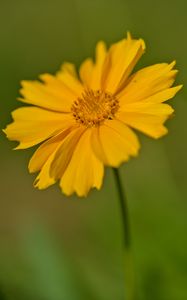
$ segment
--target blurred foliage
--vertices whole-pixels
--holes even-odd
[[[33,190],[32,184],[33,176],[29,175],[26,166],[33,150],[15,152],[11,151],[14,144],[7,141],[2,133],[0,139],[0,163],[1,167],[0,196],[0,300],[56,300],[60,299],[71,300],[87,299],[102,300],[124,299],[125,288],[123,284],[122,254],[122,241],[120,213],[111,171],[107,170],[103,189],[99,192],[92,191],[87,199],[65,198],[56,186],[44,191]],[[0,54],[0,125],[2,129],[11,120],[10,112],[20,105],[16,100],[21,79],[36,79],[39,74],[47,72],[55,72],[64,60],[72,61],[79,65],[84,58],[94,54],[95,43],[100,39],[104,39],[109,44],[121,38],[129,29],[134,36],[144,38],[147,43],[147,51],[137,67],[164,61],[177,60],[177,66],[180,71],[177,81],[185,84],[187,76],[187,41],[185,37],[187,0],[162,1],[134,0],[32,0],[0,0],[0,35],[1,41]],[[186,237],[187,225],[187,189],[186,184],[187,154],[187,142],[185,130],[187,123],[187,110],[186,87],[172,102],[177,115],[167,123],[171,134],[157,142],[141,136],[142,148],[139,158],[131,161],[120,168],[129,201],[133,240],[133,246],[138,293],[138,300],[187,300],[187,241]]]

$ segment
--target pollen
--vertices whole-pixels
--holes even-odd
[[[95,91],[91,89],[86,89],[79,98],[75,100],[71,108],[71,110],[76,121],[81,124],[87,126],[85,127],[90,127],[99,125],[107,119],[111,121],[114,117],[119,108],[119,102],[117,98],[112,94],[108,92],[100,90]]]

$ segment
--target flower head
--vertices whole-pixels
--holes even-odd
[[[80,196],[85,196],[92,187],[100,189],[103,180],[104,166],[118,167],[121,163],[126,161],[132,156],[137,156],[140,145],[136,134],[132,129],[138,130],[154,138],[159,138],[168,132],[164,123],[173,112],[173,108],[164,102],[175,96],[182,86],[172,87],[177,71],[173,69],[175,62],[169,64],[165,63],[156,64],[142,69],[131,75],[133,69],[139,59],[145,51],[145,45],[142,39],[134,39],[128,34],[126,38],[114,44],[107,50],[104,42],[99,42],[96,47],[96,58],[94,62],[90,57],[83,62],[77,75],[74,65],[70,63],[64,63],[60,71],[55,75],[45,74],[40,76],[41,81],[22,81],[22,88],[20,92],[23,97],[18,100],[33,105],[19,108],[12,113],[14,122],[7,126],[5,132],[10,140],[15,140],[21,142],[16,149],[25,149],[41,143],[29,162],[29,172],[40,172],[35,181],[34,185],[40,189],[46,188],[59,180],[61,189],[65,194],[69,195],[75,192]]]

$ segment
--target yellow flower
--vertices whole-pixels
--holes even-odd
[[[31,158],[29,165],[29,172],[40,172],[35,181],[34,185],[40,189],[46,188],[59,180],[62,191],[68,196],[74,192],[81,196],[85,196],[92,187],[100,189],[103,182],[104,166],[118,167],[121,163],[127,161],[130,156],[137,156],[140,146],[137,136],[131,128],[136,129],[154,138],[159,138],[168,132],[163,124],[173,112],[172,107],[163,102],[173,97],[182,86],[171,87],[174,82],[177,71],[173,69],[175,62],[170,64],[164,63],[156,64],[142,69],[131,75],[132,70],[146,49],[143,39],[134,39],[128,34],[126,38],[114,44],[107,50],[104,42],[100,41],[96,47],[96,58],[94,62],[91,58],[86,59],[80,67],[78,75],[73,64],[64,62],[60,71],[55,75],[45,74],[40,76],[41,81],[22,81],[21,96],[20,101],[34,105],[19,108],[12,113],[14,122],[7,126],[5,132],[10,140],[15,140],[21,142],[16,149],[24,149],[42,143]]]

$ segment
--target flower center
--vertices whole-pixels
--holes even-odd
[[[75,119],[78,123],[82,124],[88,127],[100,125],[105,119],[113,119],[119,107],[119,102],[116,97],[112,94],[108,92],[102,91],[100,90],[94,91],[90,89],[86,89],[78,99],[74,101],[73,106],[72,104],[71,110]]]

